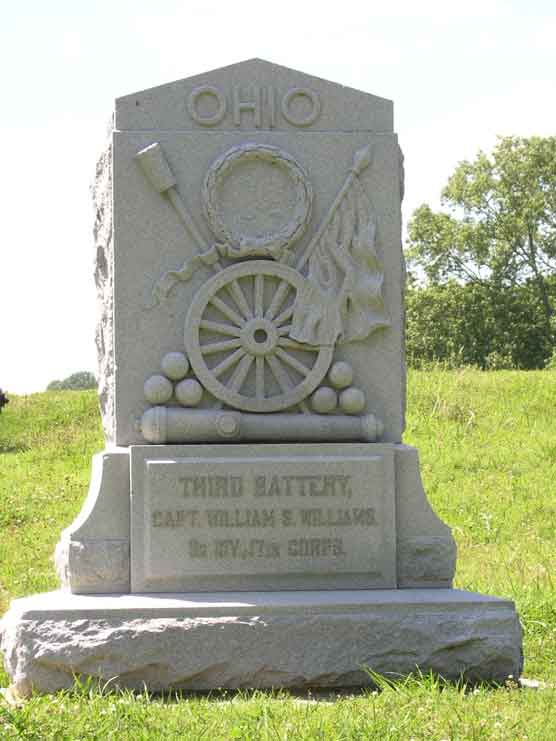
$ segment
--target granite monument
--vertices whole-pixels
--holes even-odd
[[[50,691],[71,685],[75,676],[89,676],[121,686],[151,690],[362,685],[371,682],[365,668],[397,675],[432,670],[446,677],[497,680],[521,673],[521,629],[511,601],[452,589],[456,550],[450,530],[431,510],[421,484],[417,451],[402,443],[405,403],[403,264],[400,211],[404,164],[393,126],[392,102],[257,59],[118,98],[108,143],[98,162],[94,192],[100,400],[107,448],[94,457],[89,495],[78,518],[64,531],[55,553],[61,591],[16,600],[1,622],[3,659],[17,691]]]

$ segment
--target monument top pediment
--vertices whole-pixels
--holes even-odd
[[[231,130],[368,131],[378,133],[393,132],[393,105],[392,101],[260,59],[255,58],[124,96],[116,99],[115,128],[119,130],[173,130],[177,131],[198,130]]]

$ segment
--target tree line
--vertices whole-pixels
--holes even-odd
[[[93,373],[86,371],[79,371],[62,380],[55,380],[49,383],[46,390],[48,391],[92,389],[97,387],[97,381]]]
[[[556,137],[506,137],[500,139],[490,155],[480,151],[473,161],[463,161],[456,168],[442,192],[441,210],[435,212],[426,204],[419,207],[410,219],[406,249],[409,277],[406,299],[407,317],[407,353],[410,364],[417,366],[436,361],[452,364],[472,364],[482,368],[542,368],[555,362],[556,320]]]

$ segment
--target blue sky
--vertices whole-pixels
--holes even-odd
[[[272,11],[270,2],[239,2],[232,3],[123,0],[81,2],[56,0],[4,4],[0,32],[1,93],[0,98],[1,157],[0,197],[2,220],[0,386],[16,394],[42,390],[48,382],[79,370],[97,368],[94,347],[95,296],[92,278],[92,216],[89,188],[115,97],[256,56],[395,100],[395,124],[405,156],[406,173],[405,221],[423,201],[437,207],[440,190],[456,163],[494,145],[497,135],[554,135],[556,127],[556,11],[553,3],[536,0],[517,2],[490,1],[457,3],[420,1],[318,3],[281,0]]]

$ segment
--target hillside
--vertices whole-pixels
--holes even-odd
[[[459,549],[456,587],[514,598],[525,630],[525,675],[553,684],[556,679],[556,466],[556,371],[523,372],[507,371],[486,373],[473,370],[434,371],[410,373],[406,441],[419,447],[425,488],[437,513],[453,528]],[[61,531],[77,513],[87,490],[91,455],[104,447],[95,393],[67,391],[13,397],[0,416],[0,612],[5,611],[11,598],[57,587],[51,554]],[[8,680],[0,673],[0,686]]]

